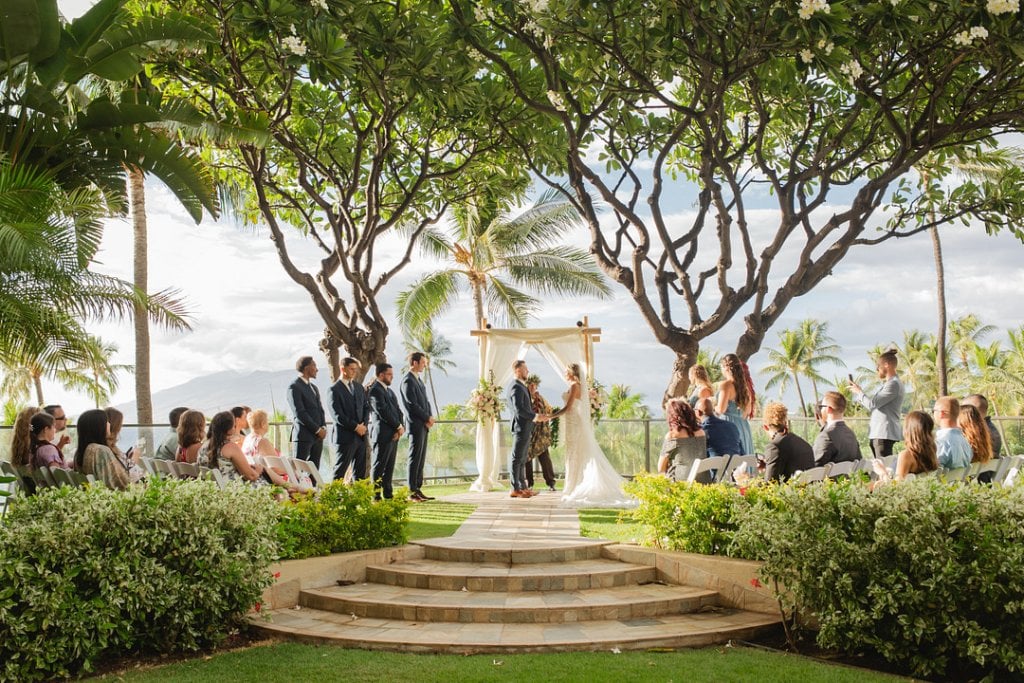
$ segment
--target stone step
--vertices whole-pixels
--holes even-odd
[[[557,541],[540,538],[536,540],[517,540],[497,539],[489,541],[473,537],[461,538],[457,535],[452,537],[414,542],[424,548],[424,554],[427,559],[449,562],[522,564],[537,563],[558,563],[601,558],[601,548],[612,543],[609,541],[593,541],[588,539]]]
[[[349,614],[302,608],[278,610],[250,617],[253,627],[266,634],[314,643],[334,644],[365,649],[411,652],[436,652],[466,654],[573,651],[636,650],[659,648],[699,647],[726,642],[731,639],[751,639],[780,625],[777,616],[739,610],[715,608],[700,613],[667,615],[626,620],[605,620],[571,623],[535,623],[529,624],[483,623],[461,624],[447,622],[433,623],[419,621],[353,617]]]
[[[582,590],[652,583],[656,581],[656,569],[652,567],[605,559],[580,560],[568,562],[523,564],[450,562],[426,559],[400,562],[384,566],[367,566],[366,582],[402,587],[454,591],[498,591],[505,592]]]
[[[535,592],[481,592],[434,590],[367,583],[305,590],[300,595],[300,606],[360,617],[416,621],[478,623],[559,623],[601,620],[627,620],[690,612],[717,605],[718,594],[714,591],[694,587],[653,584],[600,589]]]

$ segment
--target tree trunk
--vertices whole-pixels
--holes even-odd
[[[132,167],[128,169],[129,183],[129,197],[133,228],[133,284],[140,291],[148,294],[148,230],[145,201],[144,173],[140,168]],[[134,313],[134,322],[136,420],[139,425],[153,425],[153,413],[150,378],[150,342],[148,313],[143,307],[136,305]],[[139,434],[144,439],[143,454],[150,455],[152,440],[152,429],[141,428]]]
[[[675,347],[676,355],[671,376],[662,401],[663,409],[670,399],[681,397],[686,397],[689,386],[688,371],[696,363],[699,350],[699,343],[691,337],[686,336],[684,343]]]
[[[473,294],[474,308],[477,326],[478,329],[483,329],[485,320],[483,302],[483,290],[484,288],[482,284],[473,284]]]
[[[939,384],[939,396],[948,396],[948,379],[946,349],[946,305],[944,275],[944,266],[940,238],[937,226],[932,226],[929,231],[932,239],[936,273],[938,316],[936,341],[937,345],[936,352],[936,371]]]
[[[41,375],[33,373],[32,377],[34,386],[36,392],[37,400],[37,404],[40,408],[45,405],[43,392],[41,380]]]
[[[798,373],[794,369],[793,376],[796,388],[798,394],[798,398],[801,408],[801,412],[804,417],[809,417],[805,400],[804,400],[801,387],[799,383],[799,377]]]
[[[426,372],[428,383],[430,387],[431,393],[433,400],[433,411],[435,415],[439,414],[440,409],[438,403],[436,395],[435,387],[433,381],[432,372],[430,366],[428,365]]]
[[[331,334],[329,330],[325,329],[324,336],[319,345],[321,351],[325,354],[332,384],[338,381],[341,375],[340,342]],[[368,368],[366,363],[353,354],[362,363],[363,375]],[[361,377],[357,377],[357,381],[361,381]]]

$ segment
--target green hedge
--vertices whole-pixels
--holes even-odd
[[[193,651],[219,642],[236,626],[272,580],[269,567],[277,552],[274,528],[279,506],[266,493],[239,484],[221,492],[212,482],[167,481],[122,492],[101,487],[46,489],[36,496],[16,501],[0,528],[0,671],[1,680],[34,681],[66,676],[89,670],[98,656],[139,651]]]
[[[408,510],[407,489],[399,489],[393,499],[374,502],[373,484],[365,480],[346,485],[342,482],[332,482],[311,497],[284,504],[277,531],[281,559],[293,559],[326,555],[333,553],[386,547],[406,543],[408,535]]]
[[[1009,489],[972,484],[948,484],[928,479],[899,483],[871,492],[861,479],[816,484],[751,487],[742,495],[733,487],[669,483],[665,478],[641,477],[628,487],[642,501],[636,514],[648,527],[647,542],[664,548],[764,560],[762,579],[787,588],[780,597],[785,610],[813,612],[821,625],[816,637],[821,646],[852,653],[872,650],[919,676],[937,676],[963,680],[987,676],[1020,676],[1024,669],[1024,495],[1024,487]]]

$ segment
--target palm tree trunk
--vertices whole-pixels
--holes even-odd
[[[131,166],[128,170],[129,182],[129,196],[133,227],[133,283],[138,290],[148,294],[148,229],[145,204],[144,171]],[[137,304],[134,313],[136,418],[138,425],[153,425],[153,414],[150,379],[150,342],[148,312]],[[141,434],[145,439],[147,455],[152,441],[151,430],[144,430]]]
[[[809,416],[807,412],[807,407],[803,397],[802,391],[801,387],[799,383],[799,377],[798,373],[794,370],[793,376],[801,408],[801,412],[805,418]]]
[[[37,400],[37,404],[40,408],[45,405],[42,386],[41,381],[41,375],[39,374],[33,373],[32,377],[34,386],[36,392]]]
[[[431,393],[433,400],[433,411],[436,416],[439,412],[439,406],[437,400],[435,388],[433,381],[432,372],[429,364],[426,370],[427,380],[430,387]]]
[[[946,351],[946,306],[944,276],[944,266],[940,238],[937,226],[932,226],[929,231],[932,239],[934,257],[936,268],[937,301],[938,307],[936,362],[936,370],[939,386],[939,396],[948,396],[948,380]]]
[[[476,319],[478,329],[483,329],[484,323],[483,290],[484,289],[482,284],[473,284],[473,294],[474,308]]]

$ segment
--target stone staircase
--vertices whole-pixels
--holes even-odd
[[[254,626],[266,634],[317,643],[332,643],[352,647],[413,652],[496,653],[693,647],[751,637],[780,623],[776,614],[731,608],[716,589],[668,582],[654,554],[629,550],[621,552],[610,542],[563,538],[523,540],[482,539],[478,536],[425,541],[407,546],[407,552],[372,558],[360,572],[366,581],[339,580],[325,586],[300,589],[296,606],[269,610],[252,620]],[[622,561],[632,552],[634,561]]]

